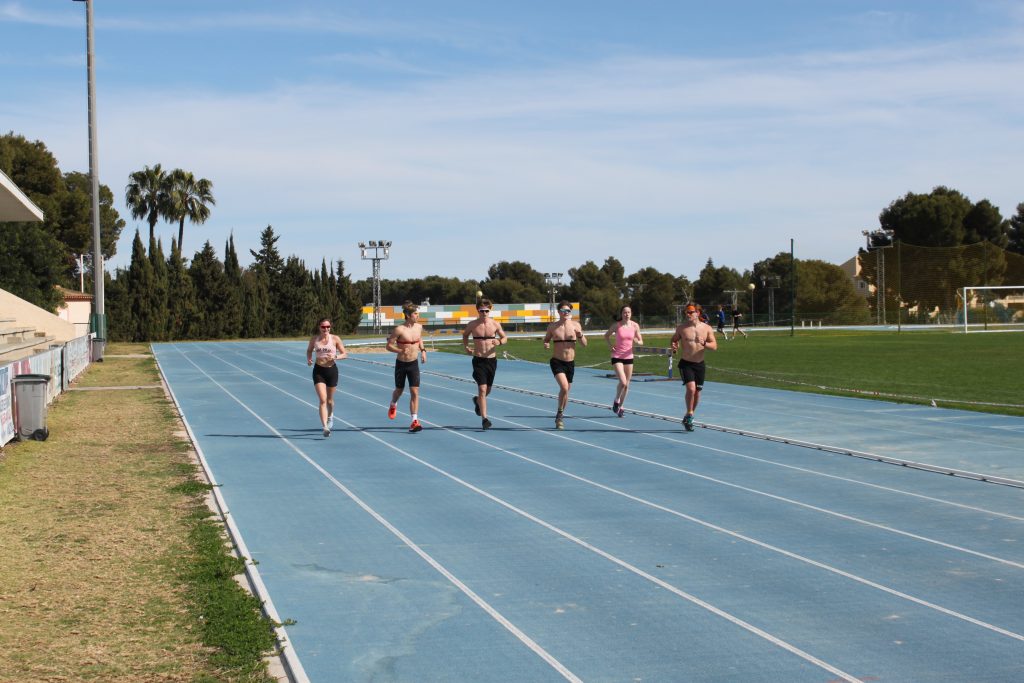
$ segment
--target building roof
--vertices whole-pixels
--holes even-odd
[[[6,174],[0,171],[0,222],[40,222],[44,220],[44,214],[17,186]]]
[[[93,294],[78,291],[59,286],[56,288],[61,291],[66,302],[69,301],[93,301]]]

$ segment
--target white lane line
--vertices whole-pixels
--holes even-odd
[[[900,529],[793,499],[720,479],[682,468],[652,460],[583,440],[572,437],[564,433],[553,432],[548,430],[535,430],[552,438],[558,438],[623,457],[680,473],[746,492],[751,493],[842,519],[974,556],[1024,570],[1024,563],[985,553]],[[538,411],[542,409],[509,401],[498,400],[505,403]],[[584,418],[572,418],[578,420],[595,421]],[[433,400],[422,396],[421,400]],[[719,450],[707,446],[708,450]],[[443,390],[447,387],[437,387]]]
[[[859,679],[837,668],[801,649],[655,576],[589,543],[426,461],[388,442],[373,434],[357,428],[349,422],[344,423],[409,459],[466,488],[585,549],[697,606],[702,608],[794,655],[850,683],[861,683]],[[220,361],[302,403],[314,408],[313,404],[244,369],[218,357]],[[290,446],[331,480],[330,475],[311,459],[289,442]],[[220,387],[283,439],[288,440],[226,390]],[[268,366],[294,376],[299,375],[264,362]],[[360,399],[372,404],[369,399]],[[356,398],[360,397],[343,392]]]
[[[827,571],[894,596],[1014,639],[1024,642],[1024,635],[1020,634],[878,583],[866,578],[754,538],[640,497],[545,463],[433,422],[421,420],[426,423],[457,436],[592,486],[727,535],[765,549]],[[513,425],[530,432],[549,433],[509,419],[494,416],[495,420]],[[427,400],[459,411],[470,412],[467,408],[434,399]],[[352,393],[343,391],[339,393],[373,405],[381,404]],[[356,379],[360,382],[377,386],[377,384]]]
[[[474,602],[492,618],[507,630],[566,679],[578,683],[583,683],[579,678],[535,641],[527,635],[402,532],[382,516],[269,423],[223,385],[211,376],[191,359],[185,357],[214,384],[254,417],[356,504],[418,555],[434,569]],[[292,398],[313,407],[310,403],[257,377],[244,369],[212,354],[211,356],[281,391]],[[367,436],[389,447],[394,448],[373,434],[361,432]],[[359,429],[355,425],[336,418],[336,421],[343,423],[354,429]]]
[[[826,473],[808,468],[787,464],[734,451],[696,443],[691,440],[686,440],[616,425],[575,416],[574,420],[587,421],[616,430],[630,432],[680,445],[762,463],[825,478],[836,480],[948,506],[1015,521],[1024,522],[1024,516],[1020,516],[975,506],[846,477]],[[489,397],[489,401],[494,401],[543,413],[544,409],[506,399]],[[444,379],[448,377],[434,370],[431,375]],[[447,391],[459,391],[452,388],[438,385],[440,389]],[[349,365],[358,370],[366,370],[363,366]],[[376,376],[382,373],[369,371]]]

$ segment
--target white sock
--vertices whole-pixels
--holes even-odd
[[[412,416],[411,415],[413,421],[417,421],[418,418],[416,413],[413,413]]]

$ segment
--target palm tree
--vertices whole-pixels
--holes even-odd
[[[212,194],[212,181],[202,178],[196,179],[192,172],[185,171],[181,169],[175,169],[170,174],[168,181],[168,210],[165,215],[169,221],[179,221],[178,247],[182,249],[183,239],[184,223],[186,219],[195,224],[203,224],[210,216],[210,206],[217,204]]]
[[[155,225],[160,218],[166,216],[168,200],[167,189],[168,175],[157,162],[152,168],[145,166],[143,170],[130,173],[130,181],[125,190],[126,194],[126,204],[135,219],[146,219],[149,225],[149,234],[150,244],[153,240]]]

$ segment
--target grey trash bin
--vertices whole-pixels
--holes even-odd
[[[102,362],[104,358],[106,339],[104,338],[97,337],[93,339],[92,354],[92,362]]]
[[[47,413],[47,404],[46,397],[48,384],[51,379],[50,375],[36,374],[26,374],[13,377],[11,381],[13,386],[17,408],[18,420],[18,438],[23,439],[46,440],[48,436],[48,431],[46,423]]]

